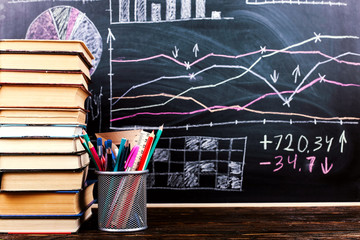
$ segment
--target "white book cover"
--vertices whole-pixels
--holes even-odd
[[[7,137],[11,138],[12,137],[77,137],[82,135],[82,131],[85,127],[85,125],[15,125],[8,124],[6,125],[0,125],[0,137]]]

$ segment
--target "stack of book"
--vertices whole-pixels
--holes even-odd
[[[82,41],[24,40],[0,40],[0,232],[16,232],[20,233],[35,232],[50,233],[48,232],[66,233],[77,232],[82,222],[91,216],[92,193],[94,184],[86,182],[89,163],[89,156],[79,139],[86,127],[86,112],[84,108],[86,99],[90,94],[87,87],[90,82],[90,72],[93,56]]]

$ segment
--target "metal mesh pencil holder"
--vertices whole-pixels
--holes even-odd
[[[143,171],[118,172],[102,171],[96,171],[98,178],[98,226],[99,230],[113,232],[127,232],[143,230],[147,228],[147,210],[146,206],[147,202],[146,187],[146,181],[148,170]]]

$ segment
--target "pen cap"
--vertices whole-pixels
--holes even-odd
[[[101,146],[104,144],[102,142],[102,138],[97,138],[97,146]]]

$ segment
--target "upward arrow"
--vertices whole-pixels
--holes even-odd
[[[292,73],[292,76],[296,75],[295,76],[295,84],[297,82],[297,78],[300,76],[301,76],[299,65],[297,65],[297,66]]]
[[[194,46],[192,51],[195,53],[195,57],[197,57],[197,53],[199,52],[199,48],[197,42]]]
[[[341,144],[341,149],[340,150],[342,154],[343,152],[343,148],[345,143],[347,143],[347,140],[345,136],[345,131],[344,129],[339,139],[339,143]]]
[[[113,34],[112,33],[110,28],[108,28],[108,34],[107,39],[107,43],[109,43],[111,39],[114,40],[115,40],[115,38]]]

